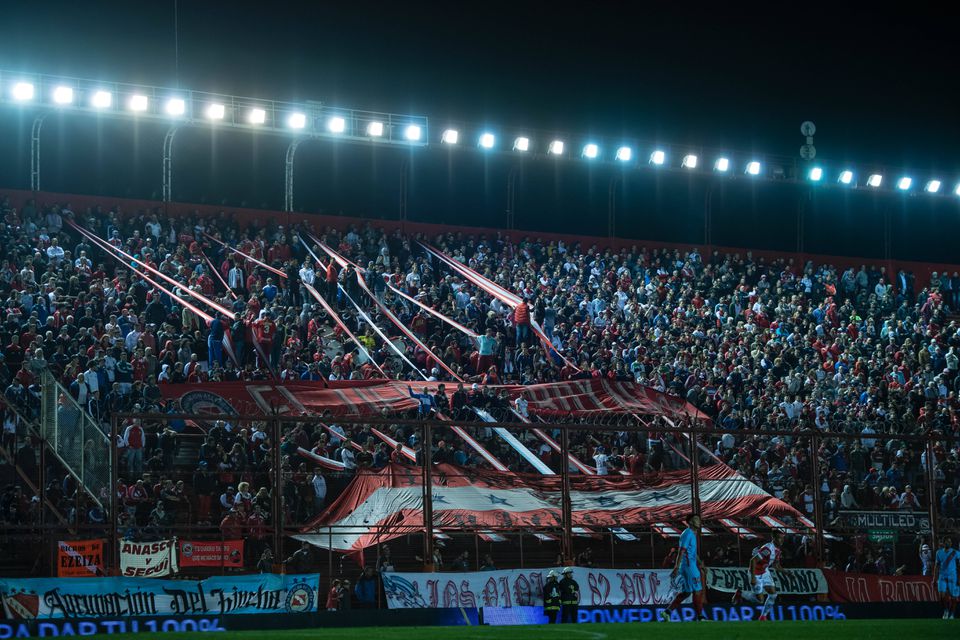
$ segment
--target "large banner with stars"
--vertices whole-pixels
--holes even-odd
[[[562,528],[560,476],[537,476],[497,472],[439,464],[434,466],[432,495],[433,523],[435,530],[500,532]],[[322,515],[305,527],[297,538],[319,547],[349,553],[404,535],[423,531],[423,490],[421,469],[394,464],[377,471],[358,474],[338,499]],[[584,529],[642,527],[667,522],[681,522],[691,510],[692,490],[689,470],[647,476],[579,476],[571,478],[571,501],[573,526]],[[701,469],[698,479],[702,519],[711,520],[759,516],[799,516],[795,510],[723,464]]]

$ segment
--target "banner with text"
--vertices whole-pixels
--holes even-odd
[[[238,568],[243,567],[244,549],[244,540],[230,540],[226,541],[179,541],[180,557],[180,567],[204,566],[209,567],[229,567]]]
[[[792,568],[778,571],[771,570],[777,590],[780,594],[801,595],[823,594],[828,592],[829,587],[823,572],[818,569],[808,569]],[[745,591],[751,590],[750,579],[750,573],[748,568],[726,568],[712,567],[708,569],[707,587],[718,591],[732,593],[738,590]]]
[[[136,542],[125,540],[120,540],[120,555],[121,575],[125,577],[136,577],[140,578],[161,577],[177,573],[178,567],[176,549],[176,539],[151,542]]]
[[[95,577],[104,575],[103,550],[104,541],[100,539],[92,540],[71,540],[58,542],[57,567],[57,577]]]
[[[202,581],[129,578],[78,578],[69,580],[47,579],[0,579],[0,595],[4,617],[11,619],[54,618],[123,618],[137,616],[307,613],[317,611],[319,574],[290,575],[260,574],[213,577]]]
[[[536,606],[542,604],[542,587],[551,568],[544,569],[510,570],[452,573],[386,573],[381,576],[389,608],[484,607]],[[580,586],[580,605],[653,605],[669,603],[677,592],[671,589],[670,570],[608,569],[594,569],[574,567],[573,576]],[[555,568],[559,578],[562,568]]]
[[[837,524],[856,529],[875,529],[926,532],[930,530],[930,523],[929,514],[924,512],[888,511],[842,511],[837,519]]]
[[[936,601],[938,596],[931,576],[883,576],[868,574],[850,573],[824,569],[823,573],[829,583],[831,601],[844,603],[889,602],[913,602]]]

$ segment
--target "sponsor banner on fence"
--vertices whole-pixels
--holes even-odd
[[[781,594],[802,595],[823,594],[828,592],[829,586],[823,573],[820,569],[807,569],[791,568],[793,569],[771,570],[777,590]],[[717,591],[733,593],[738,590],[747,591],[751,590],[750,581],[750,573],[748,568],[717,568],[711,567],[708,571],[706,586]]]
[[[176,549],[176,539],[149,542],[135,542],[127,540],[120,540],[120,555],[121,575],[125,577],[138,577],[142,578],[155,577],[161,577],[176,573],[178,569]]]
[[[542,587],[551,568],[542,569],[510,570],[452,573],[384,573],[382,579],[388,605],[391,608],[472,607],[493,607],[534,606],[542,604]],[[671,589],[670,570],[594,569],[575,567],[573,576],[580,586],[581,605],[653,605],[670,603],[676,592]],[[562,568],[554,568],[559,577]]]
[[[864,603],[871,602],[917,602],[936,601],[938,596],[931,576],[881,576],[869,574],[849,573],[826,569],[822,571],[829,584],[831,601],[838,602]]]
[[[179,545],[180,556],[179,563],[181,567],[203,566],[212,567],[242,567],[244,555],[244,540],[214,541],[186,541],[180,540]]]
[[[104,541],[100,539],[92,540],[71,540],[58,542],[57,567],[57,577],[95,577],[104,575],[103,550]]]
[[[842,511],[838,518],[838,524],[857,529],[890,530],[900,530],[925,532],[930,530],[929,514],[921,512],[875,511]]]
[[[202,581],[180,580],[175,581],[137,578],[97,578],[64,580],[52,579],[0,579],[0,596],[5,617],[13,619],[82,618],[125,618],[137,616],[191,615],[195,616],[237,614],[307,613],[317,611],[319,574],[290,575],[260,574],[213,577]]]

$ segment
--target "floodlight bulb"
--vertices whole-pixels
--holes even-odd
[[[660,150],[655,150],[651,155],[650,160],[651,164],[658,165],[663,165],[665,162],[666,156],[664,151]]]
[[[747,164],[746,169],[746,173],[754,176],[759,175],[761,170],[761,166],[760,162],[756,161],[752,161]]]
[[[495,136],[491,133],[488,132],[481,135],[479,139],[479,145],[484,148],[489,149],[493,147],[495,143]]]
[[[459,132],[454,129],[448,129],[443,132],[441,139],[441,142],[447,144],[457,144],[459,139]]]
[[[823,172],[822,168],[818,167],[813,167],[809,173],[809,179],[812,181],[817,182],[821,180],[823,176]]]
[[[179,98],[173,98],[168,100],[165,107],[167,113],[172,116],[182,116],[186,110],[186,104],[184,100]]]
[[[564,142],[559,140],[555,140],[550,143],[548,149],[549,153],[556,155],[562,155],[564,151]]]
[[[521,137],[516,138],[513,146],[514,150],[524,152],[528,151],[530,147],[530,142],[529,138],[521,136]]]
[[[940,180],[931,180],[925,185],[925,190],[930,193],[935,193],[939,192],[942,184]]]
[[[20,101],[27,101],[33,99],[35,91],[34,84],[27,82],[18,82],[12,86],[12,95],[15,100]]]
[[[112,94],[107,91],[101,90],[94,93],[91,99],[91,104],[96,108],[109,108],[112,103]]]
[[[379,137],[383,135],[384,131],[384,123],[379,121],[375,121],[368,123],[366,130],[368,136],[375,137]]]
[[[698,156],[694,154],[689,154],[684,157],[682,162],[682,166],[689,169],[695,169],[698,164]]]
[[[73,102],[74,96],[73,88],[66,86],[59,86],[54,89],[53,96],[54,102],[58,104],[69,104]]]
[[[845,170],[841,172],[839,178],[839,182],[843,184],[848,185],[852,183],[853,179],[853,172],[849,170]]]
[[[420,126],[414,124],[410,124],[405,128],[404,133],[404,137],[409,141],[419,141],[422,135],[422,130]]]
[[[584,146],[582,154],[584,157],[592,159],[597,157],[599,154],[599,150],[598,145],[593,143],[589,143]]]
[[[873,174],[868,177],[867,184],[872,187],[880,187],[882,183],[882,175],[878,174]]]
[[[287,122],[289,127],[295,129],[301,129],[305,128],[306,124],[306,114],[296,112],[289,115]]]
[[[716,159],[715,166],[715,170],[719,172],[725,172],[729,170],[730,162],[728,158],[723,157]]]
[[[329,119],[327,127],[330,132],[335,133],[343,133],[346,128],[346,122],[344,118],[339,116],[334,116]]]
[[[206,110],[206,115],[208,119],[215,120],[222,120],[225,116],[225,105],[218,103],[213,103],[208,106]]]
[[[912,185],[912,178],[908,177],[901,177],[897,183],[897,189],[904,191],[909,190]]]

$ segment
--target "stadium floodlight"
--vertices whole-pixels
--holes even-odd
[[[554,140],[549,144],[548,151],[549,153],[555,155],[562,155],[564,151],[564,142],[560,140]]]
[[[218,103],[212,103],[205,109],[205,114],[208,119],[215,120],[222,120],[225,116],[225,105]]]
[[[530,142],[529,138],[521,136],[516,138],[514,142],[513,149],[517,151],[524,152],[529,151],[530,146]]]
[[[259,108],[254,108],[249,112],[248,119],[249,123],[254,124],[264,124],[266,120],[266,110]]]
[[[383,136],[384,130],[384,123],[379,121],[373,121],[369,122],[366,128],[367,135],[373,137],[379,137]]]
[[[102,109],[109,108],[112,104],[112,95],[109,91],[99,90],[92,95],[91,102],[93,107]]]
[[[725,157],[721,157],[716,160],[714,167],[715,171],[720,172],[728,172],[730,165],[729,159]]]
[[[615,159],[624,162],[629,162],[632,158],[632,148],[625,146],[623,146],[618,148],[615,154]]]
[[[689,154],[683,157],[682,163],[682,167],[690,169],[695,169],[698,164],[698,156],[694,154]]]
[[[346,129],[346,122],[344,118],[339,116],[335,116],[328,119],[327,126],[328,130],[333,133],[343,133]]]
[[[840,173],[838,181],[842,184],[847,185],[851,184],[853,180],[853,172],[849,170],[845,170]]]
[[[954,191],[955,195],[956,195],[960,196],[960,184],[959,184],[955,187]]]
[[[479,141],[479,146],[484,148],[489,149],[493,148],[495,144],[495,137],[492,133],[486,132],[480,136]]]
[[[67,86],[57,86],[53,92],[53,101],[57,104],[72,104],[74,97],[74,93],[72,88]]]
[[[659,166],[665,164],[666,156],[664,151],[658,149],[653,152],[650,157],[650,163]]]
[[[305,128],[306,124],[306,115],[302,113],[296,112],[290,114],[287,120],[287,123],[290,128],[297,129],[301,129]]]
[[[823,172],[822,168],[818,167],[814,167],[810,169],[808,176],[810,180],[816,182],[820,182],[823,176]]]
[[[880,187],[882,183],[882,175],[878,174],[873,174],[868,177],[867,182],[868,185],[875,188]]]
[[[454,145],[458,143],[459,139],[459,132],[454,129],[446,129],[442,134],[441,138],[441,142],[445,144],[449,144]]]
[[[746,166],[745,173],[749,175],[756,176],[760,174],[761,170],[761,166],[760,162],[756,161],[750,161]]]
[[[33,99],[35,91],[34,84],[27,82],[18,82],[13,85],[11,92],[13,98],[18,101],[28,101]]]
[[[934,179],[927,182],[925,186],[925,191],[932,193],[936,193],[940,190],[942,182],[939,180]]]
[[[902,191],[906,191],[910,189],[912,185],[912,178],[904,176],[900,178],[897,183],[897,188]]]
[[[420,126],[414,124],[410,124],[405,128],[404,133],[404,137],[409,141],[420,141],[422,134],[422,130]]]
[[[186,104],[184,100],[180,98],[171,98],[166,102],[165,111],[170,115],[175,117],[184,115],[186,110]]]
[[[128,104],[129,110],[140,112],[146,111],[148,107],[148,98],[144,95],[137,94],[130,97]]]
[[[582,155],[587,158],[592,159],[596,158],[599,154],[599,148],[597,144],[591,143],[587,143],[584,147],[582,151]]]

